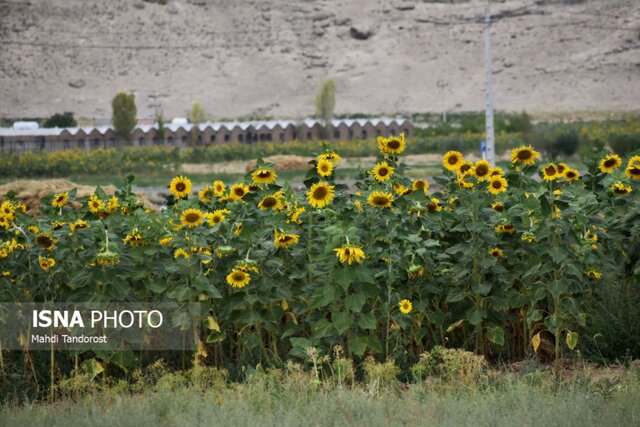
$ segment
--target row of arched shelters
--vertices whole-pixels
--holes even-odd
[[[124,146],[167,146],[181,148],[230,143],[257,143],[267,141],[281,141],[326,139],[330,140],[365,140],[382,136],[398,135],[403,132],[407,138],[413,136],[414,129],[410,121],[403,119],[378,118],[380,119],[355,119],[333,120],[327,128],[321,120],[308,119],[303,121],[283,120],[232,122],[208,122],[200,124],[174,123],[166,124],[161,131],[158,124],[137,126],[127,139],[118,138],[113,128],[109,126],[66,128],[40,128],[32,129],[0,128],[0,152],[16,153],[32,150],[53,151],[71,149],[82,149],[86,150]]]

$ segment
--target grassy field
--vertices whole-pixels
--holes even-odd
[[[553,380],[548,372],[537,371],[515,379],[505,379],[493,385],[481,387],[450,384],[433,385],[426,382],[408,385],[390,384],[377,388],[365,384],[352,388],[309,381],[310,377],[295,377],[264,374],[251,377],[244,383],[209,387],[167,387],[132,395],[114,391],[59,401],[54,404],[28,404],[21,406],[5,406],[0,409],[0,425],[9,426],[147,426],[195,426],[202,425],[233,426],[277,426],[324,425],[410,426],[425,425],[456,426],[628,426],[640,424],[640,384],[638,377],[594,379],[586,376],[558,383]]]

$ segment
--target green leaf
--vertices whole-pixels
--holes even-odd
[[[83,368],[88,375],[93,379],[98,375],[104,371],[104,367],[102,363],[93,358],[83,361]]]
[[[479,294],[485,296],[490,292],[492,288],[492,284],[490,283],[480,283],[478,284],[473,284],[472,287],[473,291],[474,291]]]
[[[332,325],[327,319],[323,318],[318,320],[314,326],[313,331],[313,338],[322,338],[327,336],[332,335],[334,330]]]
[[[340,312],[332,315],[332,322],[333,326],[340,335],[344,334],[348,330],[351,325],[352,321],[351,316],[344,312]]]
[[[477,310],[473,309],[471,309],[466,312],[466,318],[469,322],[471,324],[475,326],[481,323],[486,316],[486,310],[484,309]]]
[[[375,330],[376,328],[376,322],[377,324],[375,317],[371,314],[366,314],[359,318],[357,323],[360,328],[364,329]]]
[[[345,292],[347,291],[350,284],[354,281],[355,277],[355,273],[353,269],[348,267],[338,267],[333,272],[333,277],[334,281],[340,285]]]
[[[357,313],[361,312],[362,308],[364,305],[366,300],[366,296],[362,293],[357,293],[349,295],[346,299],[346,304],[349,309],[350,310]]]
[[[503,328],[499,326],[495,326],[495,327],[487,329],[487,338],[493,343],[497,345],[502,346],[504,345],[505,338],[504,337],[504,330]]]
[[[362,356],[367,348],[368,342],[368,337],[364,336],[359,336],[355,337],[350,337],[348,340],[349,349],[357,356]]]
[[[574,350],[578,342],[578,338],[579,338],[578,334],[576,332],[568,331],[566,338],[566,343],[568,347],[572,350]]]

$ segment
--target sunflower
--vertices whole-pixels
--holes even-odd
[[[628,166],[626,170],[625,171],[625,175],[629,178],[633,180],[640,180],[640,164],[634,164],[629,166]],[[640,157],[640,156],[636,156],[636,157]]]
[[[66,203],[68,199],[69,193],[67,192],[62,192],[54,195],[54,196],[51,203],[53,208],[62,208]]]
[[[242,199],[249,191],[248,187],[241,183],[239,183],[232,186],[229,191],[229,199],[233,201],[238,201]]]
[[[10,201],[6,200],[0,206],[0,213],[2,213],[5,217],[10,219],[11,220],[15,219],[15,211],[14,207]]]
[[[380,136],[378,138],[378,146],[381,153],[387,155],[397,155],[402,153],[405,149],[405,140],[404,133],[402,133],[398,136],[391,136],[387,138]]]
[[[159,244],[162,246],[166,246],[170,245],[173,239],[173,237],[172,236],[169,236],[162,238],[159,240]]]
[[[205,215],[209,226],[214,226],[224,221],[226,214],[230,212],[229,211],[225,209],[223,210],[216,210],[213,212],[206,215]]]
[[[535,234],[534,234],[530,232],[526,232],[522,234],[521,239],[523,241],[527,241],[525,242],[532,243],[536,241],[536,239]]]
[[[191,254],[187,251],[185,249],[179,248],[180,249],[176,249],[174,253],[174,259],[178,259],[180,257],[186,259],[190,258]]]
[[[373,207],[387,208],[390,207],[394,199],[393,198],[392,194],[386,192],[378,191],[374,191],[368,196],[367,200],[368,204]]]
[[[88,207],[89,211],[95,214],[99,214],[102,209],[104,208],[104,204],[102,200],[101,200],[95,195],[91,195],[88,201]]]
[[[258,203],[258,207],[262,210],[267,210],[271,209],[275,211],[280,211],[283,207],[282,203],[278,194],[273,195],[269,195],[265,197]]]
[[[294,210],[287,213],[287,216],[289,216],[289,220],[286,221],[289,222],[293,222],[299,224],[303,223],[302,222],[301,218],[300,220],[300,215],[304,213],[306,211],[304,207],[296,207]]]
[[[508,186],[506,179],[501,176],[495,176],[489,179],[488,190],[491,194],[497,195],[506,191]]]
[[[242,288],[250,283],[250,275],[246,272],[239,269],[234,269],[227,275],[226,280],[229,285],[236,288]]]
[[[499,212],[503,212],[504,208],[504,204],[501,202],[495,202],[491,204],[491,208],[495,211]]]
[[[184,211],[181,215],[180,221],[183,226],[186,226],[191,228],[196,227],[202,223],[203,219],[203,214],[200,210],[191,208]]]
[[[612,173],[614,169],[620,167],[622,163],[620,156],[613,154],[611,154],[604,157],[599,163],[599,168],[602,173]]]
[[[212,198],[215,194],[213,187],[209,186],[210,185],[206,185],[198,192],[198,196],[201,202],[206,203],[210,203],[212,200]]]
[[[84,229],[89,228],[89,224],[87,221],[83,220],[78,220],[71,224],[70,225],[70,229],[73,233],[74,232],[78,229]]]
[[[513,235],[515,232],[515,227],[510,223],[502,223],[504,224],[497,225],[494,229],[496,233],[500,234],[504,234]]]
[[[504,174],[504,172],[502,168],[497,166],[491,169],[490,175],[491,177],[498,176],[503,176]]]
[[[555,164],[551,163],[549,163],[542,169],[543,179],[547,181],[552,181],[558,178],[559,174],[559,172]]]
[[[333,165],[330,161],[326,160],[319,160],[316,167],[318,174],[323,177],[327,177],[331,175],[333,172]]]
[[[557,164],[556,163],[556,167],[558,174],[563,175],[564,175],[565,170],[569,169],[569,166],[565,163],[561,162]]]
[[[491,165],[488,161],[484,160],[480,160],[473,165],[474,174],[479,181],[483,181],[490,177],[491,169]]]
[[[570,168],[568,168],[564,170],[564,176],[567,180],[572,182],[578,180],[580,176],[578,170]]]
[[[251,176],[252,176],[252,180],[256,183],[263,184],[272,184],[276,182],[277,175],[274,170],[270,169],[258,169],[253,172]]]
[[[426,194],[428,194],[429,190],[429,184],[427,180],[423,179],[415,179],[412,184],[412,189],[415,191],[421,191],[421,190]]]
[[[628,164],[629,168],[631,166],[640,165],[640,155],[634,155],[629,159]]]
[[[319,161],[317,162],[323,161],[327,161],[331,162],[334,166],[338,163],[341,158],[338,154],[332,151],[331,151],[319,155],[317,159]]]
[[[372,170],[372,173],[375,179],[379,182],[384,182],[389,180],[392,176],[394,172],[394,168],[388,165],[387,162],[381,162],[383,163],[376,164]]]
[[[610,191],[616,195],[624,195],[629,194],[632,190],[630,186],[626,185],[619,181],[615,183],[610,187]]]
[[[62,228],[66,225],[66,222],[58,221],[54,222],[53,222],[51,226],[52,230],[58,230]]]
[[[55,266],[56,262],[53,258],[39,257],[38,256],[38,260],[40,268],[45,271],[54,266]]]
[[[101,252],[96,256],[95,261],[96,264],[103,267],[116,265],[120,263],[120,256],[116,253],[108,250],[104,250],[106,251]]]
[[[243,229],[243,223],[236,223],[234,227],[233,235],[238,236],[242,233]]]
[[[144,243],[142,235],[137,231],[134,230],[123,239],[124,244],[132,246],[140,246]]]
[[[504,255],[503,251],[499,248],[498,247],[494,247],[494,248],[489,249],[488,253],[493,257],[496,259],[500,258],[500,257],[504,256]]]
[[[398,183],[393,186],[394,191],[398,196],[402,196],[410,194],[413,190],[413,188],[404,186]]]
[[[587,276],[588,277],[592,279],[599,280],[602,278],[602,273],[601,273],[598,271],[593,269],[591,270],[590,270],[585,273]]]
[[[323,208],[330,204],[334,197],[334,186],[330,185],[323,181],[313,184],[307,193],[307,198],[310,205],[315,208]]]
[[[274,242],[276,247],[282,248],[286,248],[298,243],[299,239],[298,235],[291,233],[281,233],[275,232]]]
[[[455,151],[449,151],[443,155],[442,162],[443,166],[448,170],[453,171],[458,171],[463,163],[464,161],[462,153]]]
[[[427,211],[431,213],[434,212],[440,212],[442,209],[440,202],[440,200],[436,198],[431,198],[429,202],[426,205]]]
[[[457,172],[458,174],[459,175],[467,173],[473,175],[474,171],[472,162],[464,161],[460,164],[460,166]]]
[[[42,233],[37,235],[35,241],[36,244],[40,246],[45,250],[50,251],[54,249],[57,242],[57,240],[51,236],[52,235],[46,233]]]
[[[188,197],[191,192],[192,184],[189,178],[181,176],[177,176],[170,181],[169,189],[172,195],[177,198],[184,198]]]
[[[472,170],[470,169],[466,172],[457,174],[456,179],[456,184],[461,188],[466,189],[470,189],[474,188],[475,185],[472,179],[474,175]]]
[[[366,257],[361,247],[354,246],[349,244],[343,247],[335,248],[336,255],[341,263],[350,265],[354,262],[359,263]]]
[[[216,196],[223,196],[225,192],[225,186],[224,182],[220,180],[216,180],[213,184],[213,191]]]
[[[411,312],[413,307],[411,301],[407,299],[404,299],[400,301],[399,305],[399,309],[403,314],[407,314]]]
[[[521,147],[512,149],[511,158],[513,164],[522,163],[525,165],[530,165],[534,164],[536,159],[539,157],[540,153],[538,152],[530,146],[525,146]]]

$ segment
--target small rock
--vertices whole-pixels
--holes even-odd
[[[350,33],[351,37],[357,40],[366,40],[370,38],[374,33],[371,29],[367,27],[357,26],[352,26],[350,29]]]
[[[514,66],[514,63],[509,61],[504,61],[503,63],[503,67],[506,68],[510,68]]]
[[[407,11],[415,9],[415,5],[411,3],[407,3],[403,2],[404,3],[397,3],[393,4],[393,6],[396,10],[403,11]]]
[[[334,25],[339,26],[343,26],[348,25],[351,23],[351,19],[349,18],[337,18],[335,19],[334,20]]]
[[[204,58],[208,59],[212,59],[214,58],[214,54],[209,52],[204,52],[201,54]]]
[[[320,12],[313,15],[312,18],[313,21],[320,21],[329,19],[332,15],[330,13],[326,13]]]
[[[145,7],[144,2],[142,0],[138,0],[134,2],[133,5],[136,9],[144,9]]]
[[[293,50],[289,47],[285,47],[281,49],[280,52],[285,54],[288,53],[289,53]]]
[[[83,88],[85,85],[86,87],[86,82],[82,79],[76,79],[69,81],[68,84],[70,87],[78,89]]]

